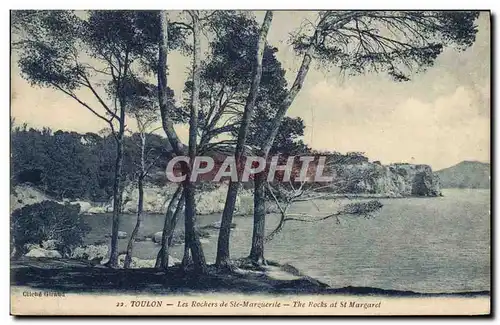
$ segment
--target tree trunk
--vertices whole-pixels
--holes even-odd
[[[254,216],[253,229],[252,242],[250,254],[249,258],[253,263],[258,264],[265,264],[264,253],[265,220],[266,214],[265,187],[266,177],[265,173],[257,173],[254,178]]]
[[[111,248],[110,257],[107,266],[113,268],[118,268],[118,238],[119,224],[121,205],[122,194],[121,187],[121,179],[123,160],[123,134],[119,134],[117,138],[117,142],[114,179],[113,192],[113,208],[112,225],[111,244]]]
[[[259,40],[256,48],[253,75],[251,86],[247,98],[243,114],[241,125],[239,129],[235,153],[235,158],[238,168],[238,182],[230,181],[229,185],[222,217],[218,240],[216,263],[219,269],[227,269],[230,265],[230,251],[229,247],[231,226],[239,187],[241,174],[243,163],[242,159],[244,154],[244,148],[252,119],[255,103],[258,93],[262,72],[262,60],[265,49],[267,36],[273,16],[273,11],[267,11],[261,28],[259,34]]]
[[[181,264],[184,270],[187,270],[193,263],[193,261],[191,257],[189,244],[186,238],[186,234],[184,240],[184,249],[182,262]]]
[[[124,267],[125,269],[129,268],[132,261],[133,247],[134,242],[140,228],[142,220],[144,194],[142,174],[138,181],[138,202],[137,219],[136,224],[130,237],[127,247],[126,255],[124,263]]]
[[[199,237],[195,229],[195,224],[194,220],[195,212],[196,207],[194,193],[195,195],[194,186],[192,183],[188,183],[184,189],[186,206],[185,207],[185,240],[191,252],[194,268],[196,273],[205,274],[207,273],[207,268],[205,259],[202,247],[200,242]]]
[[[229,185],[224,208],[222,216],[221,225],[219,232],[216,261],[216,264],[219,269],[225,269],[230,267],[230,250],[229,246],[230,238],[231,225],[233,217],[237,195],[239,186],[239,182],[235,182],[231,181]]]
[[[179,185],[169,203],[166,213],[162,235],[161,248],[157,257],[156,267],[164,269],[168,268],[169,248],[174,229],[177,222],[177,217],[184,204],[183,199],[183,189],[181,185]]]
[[[168,94],[167,72],[168,64],[167,66],[168,50],[168,15],[167,11],[163,10],[160,13],[160,28],[159,49],[158,72],[158,95],[160,112],[162,123],[162,127],[176,155],[184,155],[183,145],[179,139],[173,125],[173,121],[169,117],[169,103],[167,94]]]
[[[169,264],[169,248],[171,247],[175,228],[178,220],[178,217],[182,211],[184,207],[185,202],[183,192],[178,202],[177,203],[177,207],[172,218],[172,222],[170,228],[170,230],[165,247],[162,252],[162,257],[161,264],[163,268],[163,269],[167,269]]]
[[[141,162],[138,180],[138,192],[137,215],[137,219],[136,224],[130,237],[127,247],[126,255],[124,263],[124,267],[125,269],[129,268],[132,261],[133,247],[135,239],[139,231],[142,220],[143,207],[144,203],[144,190],[143,185],[146,174],[145,158],[146,136],[140,122],[139,123],[141,130],[141,151],[140,160]]]
[[[172,120],[168,118],[169,112],[169,104],[167,96],[167,65],[168,43],[168,13],[164,10],[160,12],[160,28],[159,51],[158,74],[158,89],[159,103],[162,122],[162,126],[176,155],[184,155],[184,149],[174,129]],[[193,70],[193,88],[191,96],[190,128],[189,133],[189,154],[192,162],[196,153],[196,139],[199,97],[200,74],[199,67],[201,50],[200,47],[200,24],[197,12],[189,12],[193,20],[193,37],[194,41]],[[199,240],[196,235],[189,237],[194,231],[194,216],[195,212],[194,189],[190,183],[189,179],[191,174],[189,165],[183,163],[183,169],[187,177],[185,183],[183,184],[185,196],[185,216],[187,229],[185,229],[185,244],[188,250],[193,251],[193,257],[198,259],[195,263],[196,272],[206,273],[206,266],[204,257]]]
[[[194,10],[189,12],[192,19],[193,44],[194,46],[192,72],[192,82],[193,84],[191,98],[189,128],[189,157],[192,164],[196,156],[197,148],[198,117],[200,85],[200,68],[201,56],[200,35],[201,29],[198,12]],[[207,268],[203,251],[199,238],[195,230],[195,216],[196,212],[195,191],[195,187],[190,179],[192,171],[192,167],[185,164],[186,178],[184,182],[185,208],[185,242],[191,251],[195,272],[203,274],[207,273]]]
[[[252,238],[252,244],[250,257],[254,263],[265,262],[263,255],[264,249],[265,223],[265,183],[266,181],[264,172],[254,175],[254,182],[255,186],[254,195],[254,224]],[[305,78],[309,70],[310,64],[312,60],[312,46],[305,53],[300,67],[294,82],[285,99],[279,109],[269,129],[269,135],[261,146],[260,155],[266,159],[273,144],[284,117],[287,111],[302,88]]]
[[[309,46],[309,48],[305,53],[300,67],[296,77],[292,86],[280,107],[274,118],[272,123],[269,128],[269,133],[261,147],[261,156],[267,157],[276,137],[284,117],[287,111],[293,102],[295,98],[302,88],[305,79],[309,70],[312,59],[312,54],[313,48]]]

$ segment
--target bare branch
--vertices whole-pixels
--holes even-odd
[[[301,213],[295,214],[287,213],[288,209],[293,203],[305,201],[312,202],[319,213],[321,209],[311,197],[304,198],[304,196],[308,195],[312,192],[316,192],[319,188],[309,187],[308,189],[304,189],[305,182],[302,182],[299,188],[294,187],[293,182],[288,183],[293,190],[285,194],[283,199],[284,207],[272,188],[269,182],[267,184],[267,188],[279,210],[280,214],[280,220],[277,226],[266,236],[265,240],[268,241],[273,239],[275,235],[282,231],[286,222],[291,221],[295,221],[313,223],[326,220],[331,218],[335,218],[337,224],[340,224],[339,216],[354,215],[362,215],[366,218],[380,209],[383,205],[378,201],[374,200],[366,202],[357,202],[348,204],[342,207],[337,211],[321,217],[315,216],[308,213]]]
[[[119,119],[118,115],[115,114],[106,104],[101,97],[97,92],[86,75],[83,73],[81,73],[82,79],[83,77],[86,83],[85,85],[87,86],[98,100],[99,102],[103,107],[113,118],[118,119]]]

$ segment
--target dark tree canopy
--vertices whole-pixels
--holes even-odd
[[[112,190],[114,174],[115,144],[114,138],[110,135],[102,137],[93,133],[81,134],[74,132],[57,131],[53,132],[49,129],[38,130],[21,127],[15,127],[11,135],[12,151],[11,155],[12,175],[12,185],[31,183],[59,200],[66,199],[85,199],[93,201],[108,202],[112,194]],[[147,154],[146,161],[148,165],[153,164],[150,181],[157,181],[153,175],[158,172],[165,170],[171,147],[166,139],[154,134],[149,134],[145,150]],[[123,180],[132,180],[136,177],[137,167],[140,161],[139,134],[135,133],[124,138],[124,153]]]
[[[258,25],[254,17],[246,13],[226,11],[218,12],[208,20],[206,28],[215,36],[210,39],[208,57],[202,64],[200,98],[201,105],[199,115],[202,145],[212,148],[211,144],[207,146],[208,141],[225,133],[234,138],[237,133],[250,86],[251,77],[254,66],[254,50],[258,40]],[[286,95],[287,84],[284,77],[285,72],[276,56],[277,48],[267,45],[265,49],[262,63],[263,69],[253,120],[247,144],[251,146],[257,145],[260,140],[259,136],[263,133],[262,129],[266,127],[266,121],[270,121]],[[283,148],[290,147],[303,133],[304,126],[301,119],[287,118],[288,125],[283,128],[279,141],[283,141]],[[192,82],[188,81],[185,85],[185,95],[191,92]],[[233,140],[221,141],[221,144],[232,144]],[[186,112],[188,106],[186,101],[184,110]]]
[[[14,36],[15,49],[19,54],[19,66],[23,77],[33,85],[53,88],[63,92],[77,101],[107,123],[111,124],[119,119],[118,107],[125,104],[128,97],[137,97],[137,93],[131,93],[130,89],[139,91],[142,99],[146,95],[153,98],[155,90],[141,79],[156,72],[159,32],[159,17],[157,11],[118,11],[96,10],[87,12],[61,11],[17,11],[12,14],[15,23]],[[171,49],[182,48],[186,46],[184,41],[185,31],[179,28],[171,28],[169,38]],[[79,97],[81,88],[91,92],[100,104],[100,108],[92,106]]]
[[[335,66],[350,73],[357,74],[369,71],[378,72],[385,72],[398,81],[408,81],[411,73],[421,71],[431,66],[444,47],[452,46],[462,51],[473,44],[475,40],[477,30],[475,22],[480,12],[462,11],[321,11],[317,23],[306,22],[302,27],[291,39],[292,44],[297,52],[304,53],[312,47],[312,55],[322,63]]]

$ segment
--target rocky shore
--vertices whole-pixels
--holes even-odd
[[[18,185],[11,191],[10,200],[10,206],[11,212],[26,205],[37,203],[46,200],[50,200],[62,203],[79,204],[81,214],[94,214],[111,213],[113,209],[112,201],[103,203],[94,202],[83,200],[66,200],[62,201],[54,199],[36,188],[29,185]],[[144,189],[144,213],[163,214],[177,186],[176,184],[168,184],[162,187],[151,184],[147,184]],[[208,191],[198,192],[196,195],[196,210],[198,215],[204,215],[223,212],[227,191],[227,184],[221,184]],[[252,214],[253,210],[253,194],[251,189],[240,189],[236,202],[235,215],[243,215]],[[134,185],[129,185],[124,189],[123,206],[122,213],[136,213],[137,209],[138,190]],[[271,204],[269,208],[271,212],[273,208]]]
[[[58,250],[55,240],[46,240],[39,244],[25,244],[26,252],[23,257],[34,258],[65,258],[73,260],[84,261],[89,262],[95,265],[103,265],[107,262],[109,251],[107,240],[103,238],[97,241],[92,244],[88,244],[76,247],[72,249],[70,254],[65,256]],[[220,229],[220,222],[215,222],[210,224],[199,227],[196,231],[202,243],[212,236],[209,230],[215,230]],[[132,257],[132,261],[131,268],[153,268],[156,262],[156,259],[141,259],[136,257]],[[139,236],[134,239],[137,242],[149,241],[161,246],[162,231],[158,231],[144,236]],[[184,244],[185,238],[184,228],[174,229],[171,245],[175,246]],[[130,234],[123,231],[118,231],[118,238],[128,240]],[[118,259],[119,263],[119,267],[123,267],[125,256],[125,252],[121,252]],[[170,256],[169,261],[169,265],[174,265],[181,262],[177,258]],[[235,228],[236,224],[232,223],[231,228]],[[107,235],[104,237],[108,238],[111,236]]]
[[[433,197],[441,195],[438,178],[428,165],[399,164],[383,165],[376,162],[365,162],[356,164],[342,164],[329,166],[335,178],[328,190],[330,198],[343,197],[401,198],[414,196]],[[227,191],[227,184],[213,184],[211,188],[200,191],[196,194],[196,209],[198,216],[223,212]],[[163,214],[178,184],[169,183],[164,186],[147,184],[144,189],[144,212]],[[42,192],[28,185],[18,185],[11,193],[11,211],[28,204],[32,204],[45,200],[55,200]],[[253,194],[252,189],[241,188],[237,198],[235,210],[235,215],[251,215],[253,211]],[[80,205],[81,213],[88,214],[112,213],[112,201],[104,203],[91,202],[84,200],[76,200],[67,202]],[[123,213],[135,213],[137,208],[138,190],[134,184],[130,184],[124,190],[123,203]],[[276,207],[270,202],[267,207],[269,212],[277,211]]]

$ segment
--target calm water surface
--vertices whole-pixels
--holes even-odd
[[[287,222],[284,229],[266,247],[266,258],[284,263],[288,262],[310,276],[325,282],[334,287],[355,286],[368,286],[386,289],[409,290],[424,292],[445,292],[490,290],[490,190],[476,190],[451,189],[443,191],[444,197],[436,198],[382,199],[384,207],[372,220],[359,217],[343,217],[338,225],[332,218],[317,223]],[[237,228],[232,231],[231,246],[232,257],[248,256],[252,230],[252,217],[234,217]],[[95,215],[86,217],[93,230],[86,238],[87,244],[103,239],[111,229],[111,215]],[[308,212],[318,216],[332,211],[339,201],[317,200],[315,205],[309,202],[302,202],[291,210],[292,213]],[[151,242],[137,242],[135,246],[134,256],[145,259],[155,259],[159,246]],[[139,235],[145,235],[162,230],[164,217],[160,215],[147,215]],[[211,237],[203,246],[208,263],[215,261],[217,237],[218,231],[214,230]],[[120,229],[130,234],[135,224],[135,215],[123,215]],[[220,215],[199,216],[199,224],[209,224],[220,219]],[[278,216],[270,214],[267,218],[267,229],[272,231],[278,220]],[[182,246],[173,247],[172,255],[180,259],[182,255]],[[128,240],[120,240],[120,250],[125,250]],[[184,225],[181,219],[179,227]]]

